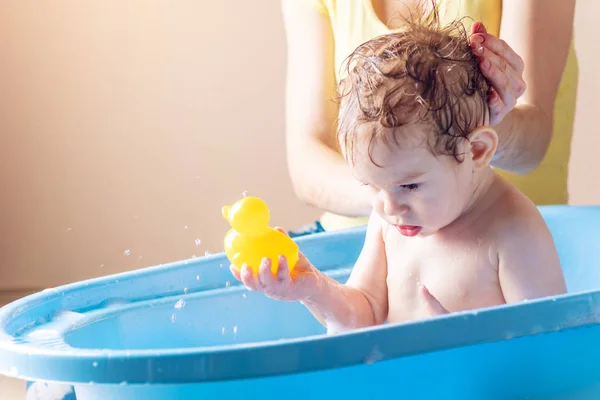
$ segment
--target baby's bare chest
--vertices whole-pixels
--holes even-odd
[[[388,279],[389,321],[400,321],[426,317],[429,310],[419,289],[419,285],[424,285],[435,298],[446,310],[453,312],[500,304],[504,302],[499,283],[497,268],[497,256],[493,248],[484,242],[459,240],[453,241],[441,241],[416,238],[408,240],[404,239],[386,241],[386,248],[388,264]]]

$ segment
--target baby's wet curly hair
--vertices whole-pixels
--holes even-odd
[[[351,157],[355,141],[365,133],[369,142],[369,157],[371,144],[374,137],[393,141],[398,145],[401,139],[400,128],[407,125],[424,122],[433,129],[428,145],[434,154],[446,154],[454,156],[457,161],[461,162],[458,146],[474,128],[483,125],[488,111],[488,97],[491,89],[480,70],[478,60],[473,54],[468,41],[468,34],[461,20],[455,20],[447,25],[442,25],[437,10],[429,13],[421,11],[404,19],[405,24],[401,31],[377,37],[359,46],[345,61],[345,78],[340,83],[339,100],[341,104],[338,125],[338,139],[347,157]]]

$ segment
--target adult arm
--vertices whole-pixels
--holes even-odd
[[[286,113],[286,144],[288,168],[295,192],[300,199],[309,204],[318,208],[347,216],[368,216],[371,209],[369,189],[361,185],[353,176],[350,167],[339,152],[336,133],[337,125],[338,107],[334,100],[336,93],[336,85],[334,69],[334,43],[331,25],[327,16],[314,9],[305,0],[282,0],[282,10],[287,42]]]
[[[473,35],[471,42],[478,36],[482,36],[484,51],[481,64],[483,72],[490,80],[497,93],[491,99],[490,104],[493,124],[497,123],[499,138],[498,150],[491,165],[518,174],[525,174],[537,168],[545,155],[552,137],[555,100],[569,51],[572,36],[575,0],[504,0],[499,39],[486,33]],[[485,69],[485,58],[491,59],[491,68]]]

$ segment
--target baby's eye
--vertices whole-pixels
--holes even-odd
[[[419,184],[409,184],[407,185],[401,185],[401,187],[410,191],[417,190],[419,188]]]

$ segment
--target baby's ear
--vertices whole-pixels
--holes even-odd
[[[496,151],[498,143],[498,139],[496,131],[491,126],[482,126],[472,131],[468,136],[470,144],[470,155],[476,169],[481,169],[487,167],[490,163]]]

